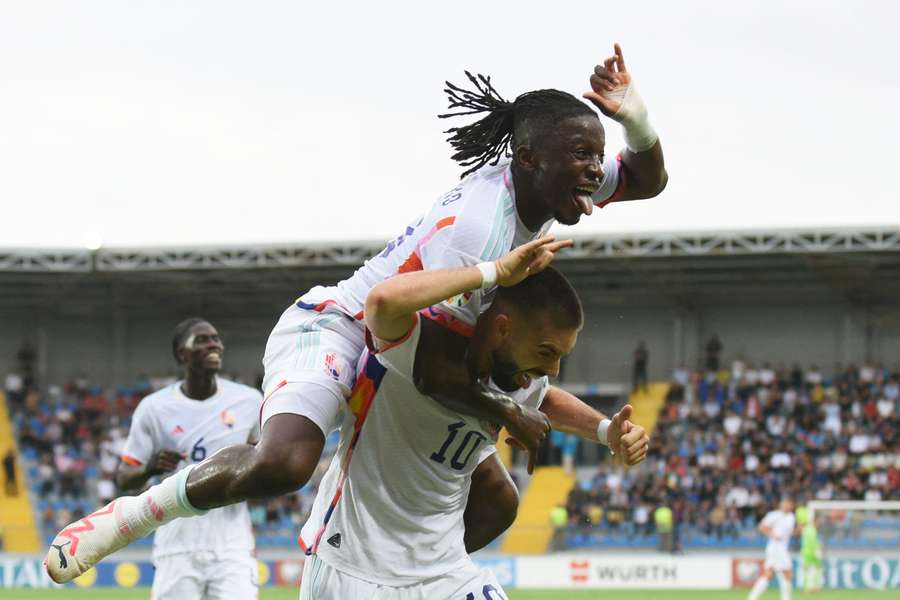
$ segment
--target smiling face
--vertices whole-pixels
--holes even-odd
[[[598,118],[590,115],[579,115],[563,120],[551,130],[518,147],[515,154],[518,168],[529,174],[529,183],[532,193],[543,204],[544,210],[562,224],[575,225],[583,214],[590,215],[593,209],[592,194],[597,191],[603,176],[602,163],[604,158],[605,132]]]
[[[210,323],[203,321],[192,326],[185,338],[178,352],[179,361],[187,370],[197,372],[217,373],[221,370],[224,351],[224,346],[217,331]]]
[[[549,315],[529,315],[517,310],[511,311],[507,310],[493,317],[491,332],[491,378],[500,389],[509,392],[528,387],[532,380],[545,376],[552,377],[558,376],[562,357],[570,353],[576,343],[581,327],[562,327],[554,324]]]

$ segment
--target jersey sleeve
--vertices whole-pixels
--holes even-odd
[[[421,317],[416,313],[414,321],[409,330],[402,338],[392,342],[387,342],[374,339],[370,331],[366,331],[367,344],[370,352],[375,355],[379,362],[388,369],[412,381],[414,376],[415,357],[421,330]]]
[[[156,440],[154,418],[150,404],[145,400],[138,405],[132,417],[131,427],[121,457],[123,462],[135,466],[146,464],[158,449]]]
[[[618,201],[624,193],[626,183],[624,171],[622,169],[621,158],[621,154],[605,158],[602,168],[604,175],[599,189],[593,194],[592,198],[595,205],[601,208],[612,202]]]
[[[259,441],[261,436],[260,421],[258,417],[262,406],[263,400],[262,394],[254,390],[253,400],[255,403],[255,414],[257,417],[252,420],[253,424],[248,434],[247,443],[252,444],[257,444]]]

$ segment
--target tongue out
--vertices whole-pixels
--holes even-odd
[[[576,201],[581,209],[582,213],[588,216],[591,215],[594,207],[593,202],[591,196],[585,193],[576,191],[574,196]]]

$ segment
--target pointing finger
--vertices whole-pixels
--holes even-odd
[[[614,43],[614,50],[616,57],[616,63],[618,72],[626,72],[626,68],[623,53],[621,47],[618,43]]]

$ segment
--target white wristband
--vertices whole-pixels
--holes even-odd
[[[482,262],[475,265],[478,268],[482,275],[482,279],[481,290],[487,290],[496,286],[497,276],[497,270],[495,262]]]
[[[611,118],[623,125],[626,146],[631,152],[638,153],[648,150],[656,144],[659,137],[649,122],[647,108],[632,81],[621,94],[621,107]]]
[[[607,418],[601,421],[597,429],[597,437],[599,442],[603,445],[608,445],[608,429],[611,423],[611,419]]]

